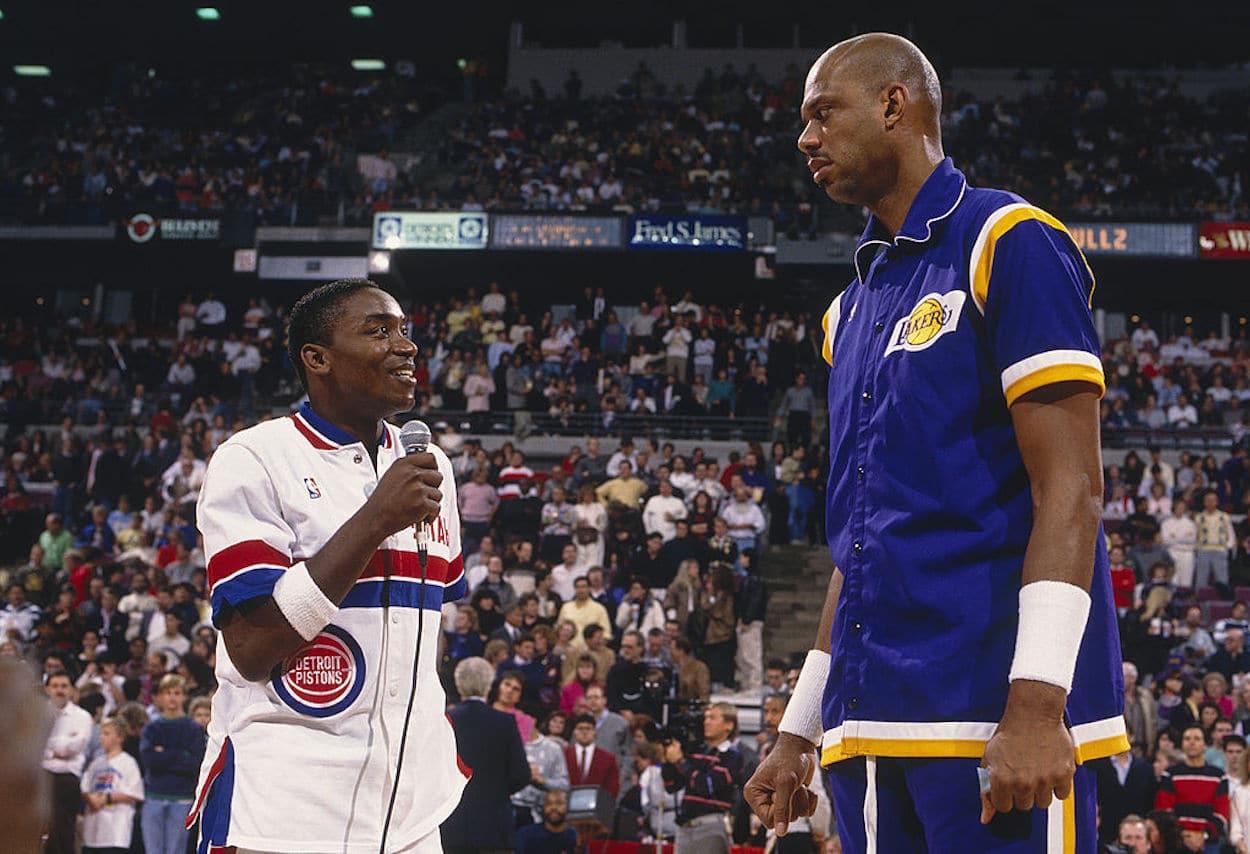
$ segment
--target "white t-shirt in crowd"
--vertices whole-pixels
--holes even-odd
[[[142,774],[134,758],[123,751],[111,758],[102,754],[92,761],[80,780],[82,793],[102,793],[123,794],[143,801],[145,793]],[[128,849],[131,845],[133,822],[136,809],[133,803],[115,803],[96,811],[86,810],[83,823],[83,843],[85,847]]]

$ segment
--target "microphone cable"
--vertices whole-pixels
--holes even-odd
[[[420,572],[417,607],[418,629],[413,661],[411,686],[405,713],[395,774],[382,831],[379,854],[386,854],[386,843],[397,797],[406,751],[406,745],[417,692],[421,647],[423,641],[428,554],[425,544],[425,522],[419,523],[417,556]],[[408,421],[401,430],[400,443],[406,454],[414,452],[425,452],[431,437],[430,428],[420,420]],[[386,583],[389,589],[389,576]],[[386,602],[389,608],[389,595]]]

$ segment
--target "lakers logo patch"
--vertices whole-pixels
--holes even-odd
[[[957,290],[943,294],[931,293],[923,296],[909,314],[896,323],[884,355],[888,356],[895,351],[917,352],[932,346],[939,338],[957,327],[967,293]]]

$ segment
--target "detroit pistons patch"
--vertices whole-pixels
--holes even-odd
[[[957,327],[967,294],[962,291],[956,290],[944,294],[930,293],[920,298],[908,316],[900,319],[895,326],[884,355],[888,356],[897,351],[917,352],[929,348],[941,337]]]
[[[329,625],[316,637],[283,662],[283,674],[270,682],[278,696],[293,710],[312,717],[324,718],[338,714],[350,707],[362,690],[365,677],[365,660],[360,646],[351,635],[338,626]]]

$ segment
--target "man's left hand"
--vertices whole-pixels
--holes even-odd
[[[981,795],[982,804],[981,823],[987,824],[996,813],[1049,807],[1053,796],[1063,800],[1070,795],[1075,771],[1075,755],[1073,742],[1063,718],[1067,695],[1062,688],[1040,682],[1017,680],[1011,684],[1005,712],[994,734],[987,744],[982,764],[989,771],[990,791]]]

